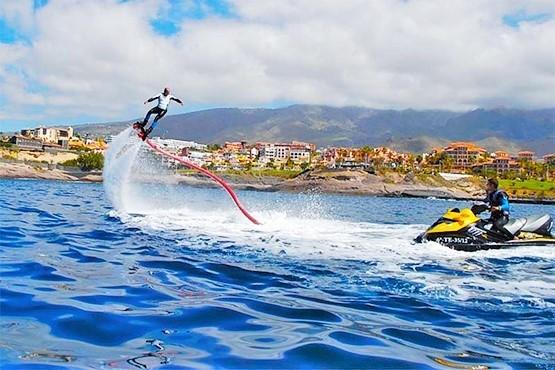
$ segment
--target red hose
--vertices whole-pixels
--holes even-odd
[[[261,223],[253,217],[242,205],[239,200],[237,196],[232,189],[224,180],[207,170],[191,162],[166,151],[154,143],[150,139],[146,139],[146,143],[154,150],[163,155],[173,159],[184,165],[188,167],[196,170],[204,174],[209,177],[215,181],[225,189],[236,205],[246,218],[247,218],[253,223],[258,225]]]

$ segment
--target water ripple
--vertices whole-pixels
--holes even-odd
[[[101,185],[76,183],[2,180],[0,184],[0,326],[0,367],[8,369],[115,369],[242,368],[371,369],[518,368],[555,369],[555,251],[539,247],[469,254],[432,246],[425,250],[409,244],[412,237],[446,207],[443,201],[320,196],[314,204],[316,209],[339,209],[339,215],[309,217],[280,213],[286,203],[294,210],[298,201],[313,202],[316,195],[303,198],[293,194],[249,192],[241,195],[247,202],[276,205],[277,212],[259,212],[272,221],[256,229],[235,217],[234,210],[225,211],[226,199],[215,189],[166,188],[161,195],[167,200],[173,191],[182,198],[219,207],[216,213],[188,208],[119,215],[107,204]],[[537,206],[521,206],[520,212],[538,213]],[[416,220],[411,217],[430,213],[430,219]]]

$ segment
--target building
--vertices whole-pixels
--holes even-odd
[[[529,151],[520,151],[519,153],[518,151],[517,158],[518,160],[533,161],[535,157],[535,152]]]
[[[198,150],[207,150],[207,145],[198,143],[191,141],[187,141],[172,139],[162,139],[157,137],[152,140],[162,147],[176,153],[183,148],[186,148]]]
[[[64,149],[62,145],[56,143],[44,142],[46,143],[42,143],[42,147],[45,152],[57,152]]]
[[[555,153],[550,153],[552,154],[548,154],[544,156],[543,157],[544,163],[551,165],[555,165]]]
[[[311,149],[305,146],[299,145],[292,145],[290,151],[289,155],[291,160],[294,162],[305,162],[309,163],[311,158]]]
[[[247,142],[245,141],[241,141],[239,142],[225,142],[225,143],[223,147],[224,150],[229,152],[238,153],[244,152],[246,150]]]
[[[286,160],[290,157],[291,147],[289,144],[274,144],[275,150],[275,158],[278,160]]]
[[[493,152],[495,153],[491,153],[491,157],[496,158],[511,158],[511,157],[509,153],[505,151],[500,150],[498,151]]]
[[[486,150],[472,143],[466,142],[451,142],[448,146],[444,147],[441,151],[447,153],[445,154],[453,160],[453,167],[456,168],[465,169],[471,167],[477,160],[480,156],[486,153]]]
[[[15,135],[10,138],[9,142],[15,145],[21,149],[28,150],[33,150],[42,151],[43,149],[43,144],[41,140],[36,139],[28,137],[21,135]]]
[[[58,144],[63,148],[68,148],[69,142],[73,137],[74,132],[72,127],[63,128],[49,127],[41,127],[43,126],[32,129],[27,129],[21,130],[21,135],[27,137],[36,139],[41,141],[44,143]]]
[[[296,146],[309,148],[308,149],[313,152],[316,151],[316,145],[312,143],[303,142],[297,141],[293,141],[292,140],[291,145]]]
[[[311,158],[311,154],[315,146],[314,144],[295,141],[288,143],[267,143],[259,142],[255,144],[254,149],[258,150],[259,158],[261,162],[266,163],[272,161],[285,161],[289,160],[300,163],[305,162],[310,162]]]
[[[473,165],[472,169],[477,172],[486,171],[494,171],[498,174],[505,173],[511,171],[516,171],[520,170],[519,163],[511,158],[507,153],[500,153],[500,155],[496,153],[498,155],[490,161],[484,163]]]

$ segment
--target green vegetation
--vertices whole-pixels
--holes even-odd
[[[551,190],[555,191],[555,181],[526,180],[499,180],[499,185],[504,189],[522,189],[542,191],[547,191]]]
[[[198,173],[198,171],[191,169],[179,169],[175,172],[178,174],[183,175],[193,175]],[[207,169],[206,167],[205,169]]]
[[[257,177],[263,176],[272,177],[276,177],[280,178],[289,179],[293,178],[299,175],[303,171],[299,170],[279,169],[264,168],[266,169],[251,169],[250,171],[230,170],[225,171],[224,174],[231,175],[249,175]]]
[[[13,146],[13,144],[8,142],[0,142],[0,148],[12,148]]]
[[[516,197],[526,197],[547,198],[551,198],[555,197],[555,181],[526,180],[499,180],[499,186],[510,195]]]
[[[207,146],[207,150],[211,152],[217,151],[221,149],[221,146],[218,144],[208,144]]]
[[[103,169],[104,157],[101,153],[89,152],[81,153],[77,159],[70,160],[60,163],[64,166],[73,167],[78,167],[84,171],[99,170]]]
[[[279,169],[272,169],[268,168],[260,169],[251,168],[247,170],[234,170],[230,169],[220,172],[216,172],[216,174],[229,175],[233,176],[237,176],[270,177],[276,177],[286,179],[290,179],[295,177],[299,175],[303,171],[299,170]],[[181,175],[194,175],[198,173],[196,170],[186,169],[180,169],[176,172]],[[213,170],[208,166],[206,166],[206,169]]]

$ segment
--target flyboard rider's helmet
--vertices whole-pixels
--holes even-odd
[[[170,93],[170,89],[167,87],[165,87],[163,93],[164,91],[165,96],[166,95]]]

